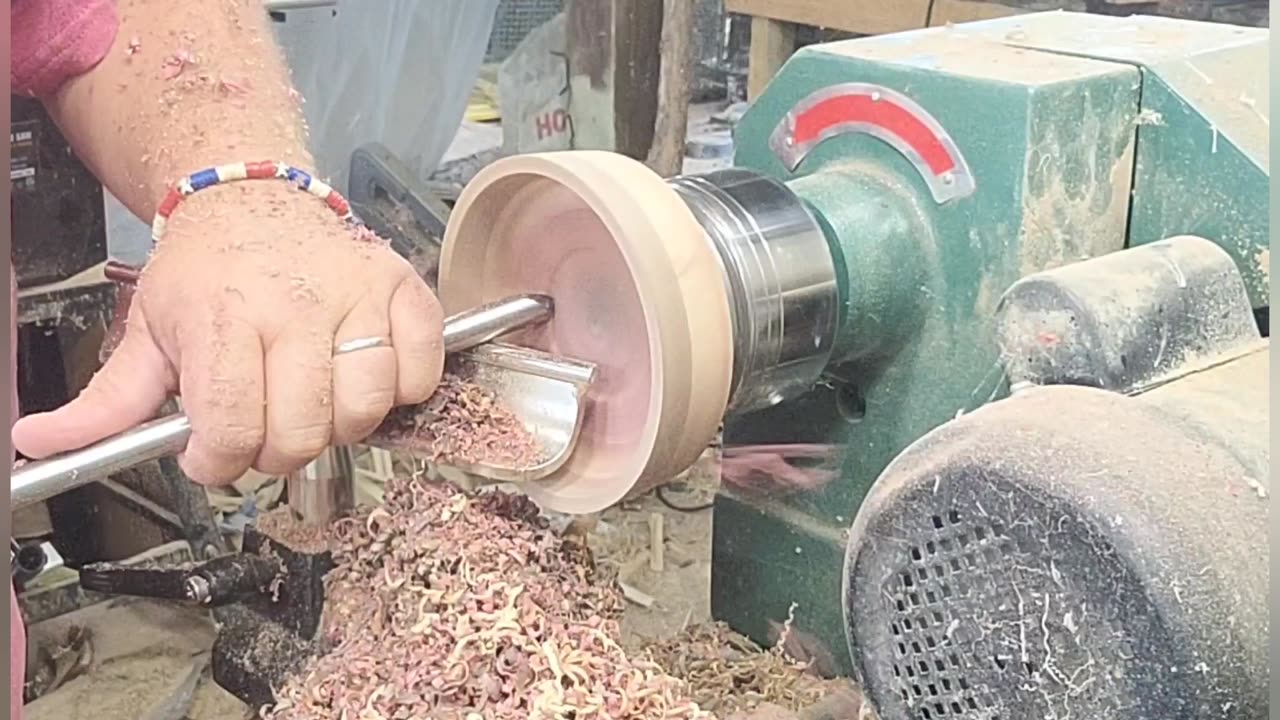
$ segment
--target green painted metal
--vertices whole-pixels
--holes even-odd
[[[1230,253],[1240,270],[1254,308],[1270,306],[1269,249],[1269,171],[1253,159],[1206,116],[1185,102],[1161,77],[1150,77],[1144,82],[1143,106],[1150,123],[1140,128],[1135,179],[1136,192],[1133,201],[1129,238],[1132,246],[1153,242],[1175,235],[1190,234],[1213,240]]]
[[[834,241],[844,303],[836,359],[823,382],[800,399],[726,423],[725,446],[811,442],[828,446],[835,479],[815,489],[773,487],[764,492],[727,488],[717,500],[714,532],[713,612],[762,642],[795,602],[798,629],[826,643],[835,659],[846,659],[839,600],[843,535],[869,486],[895,456],[929,430],[1006,393],[992,323],[993,312],[1005,288],[1027,273],[1124,248],[1140,99],[1140,71],[1131,65],[1039,52],[939,28],[817,46],[797,53],[738,125],[736,164],[782,179],[814,209]],[[823,141],[792,173],[771,153],[766,140],[784,114],[812,91],[845,82],[873,83],[906,94],[934,117],[955,140],[977,180],[974,195],[937,205],[915,168],[887,143],[868,135],[843,135]]]
[[[915,333],[929,304],[928,296],[920,291],[927,281],[926,258],[922,251],[933,234],[928,219],[909,186],[893,175],[879,171],[875,165],[849,165],[803,176],[789,182],[789,187],[808,203],[829,239],[837,271],[838,290],[842,301],[838,338],[831,353],[834,363],[865,362],[876,357],[888,357],[901,348]]]
[[[1225,48],[1180,61],[1165,61],[1144,72],[1143,105],[1148,122],[1140,127],[1133,206],[1130,228],[1130,245],[1153,242],[1175,234],[1192,234],[1214,240],[1236,260],[1255,308],[1270,306],[1269,247],[1269,102],[1266,73],[1257,70],[1268,65],[1269,42],[1266,35],[1246,45]]]
[[[965,25],[959,30],[965,35],[1053,54],[1070,55],[1128,64],[1140,69],[1142,76],[1141,111],[1136,156],[1129,245],[1141,245],[1184,233],[1214,240],[1236,260],[1255,308],[1269,307],[1269,131],[1269,30],[1146,16],[1114,18],[1072,13],[1044,13]]]

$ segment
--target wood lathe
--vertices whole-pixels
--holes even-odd
[[[794,609],[797,627],[831,648],[883,719],[1260,717],[1268,705],[1268,555],[1263,542],[1269,511],[1269,281],[1267,31],[1159,18],[1045,13],[808,47],[790,59],[737,125],[734,168],[667,180],[619,154],[585,151],[514,156],[488,166],[464,189],[446,225],[438,294],[450,314],[529,294],[553,299],[554,317],[505,336],[513,349],[590,365],[591,382],[579,385],[564,461],[518,483],[542,507],[566,513],[591,513],[665,483],[692,465],[723,427],[725,482],[714,505],[713,615],[759,640]]]

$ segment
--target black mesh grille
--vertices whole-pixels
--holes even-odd
[[[1124,697],[1140,669],[1130,665],[1137,636],[1151,637],[1147,625],[1156,620],[1131,578],[1097,534],[1060,511],[1038,506],[1026,496],[952,496],[945,504],[929,495],[890,510],[893,543],[880,546],[875,601],[859,621],[884,623],[874,634],[878,671],[874,695],[889,694],[895,716],[919,720],[1075,720],[1086,710],[1123,718]],[[1116,675],[1107,670],[1129,667]]]
[[[962,650],[951,639],[962,623],[955,613],[954,601],[965,600],[958,606],[973,608],[998,595],[997,578],[1006,571],[1005,556],[1013,545],[999,525],[966,522],[956,510],[934,515],[928,521],[933,531],[927,540],[906,547],[906,567],[884,585],[884,593],[895,647],[893,669],[897,692],[914,712],[913,717],[928,720],[951,717],[980,716],[998,720],[1000,715],[982,712],[997,706],[988,687],[971,683],[968,672],[984,658]],[[997,655],[986,660],[1004,671],[1017,660]],[[1025,670],[1029,673],[1035,670],[1029,665]]]
[[[1156,411],[1117,394],[1074,388],[1045,388],[991,406],[938,430],[894,461],[862,503],[845,551],[843,612],[854,672],[880,717],[907,720],[1140,720],[1154,719],[1221,720],[1265,716],[1267,666],[1265,570],[1253,539],[1265,516],[1265,503],[1240,503],[1226,480],[1244,473],[1232,458],[1215,462],[1209,445],[1183,433],[1189,422],[1163,405]]]
[[[489,40],[485,62],[500,62],[510,56],[529,33],[555,17],[564,8],[564,0],[501,0],[497,8],[494,25]]]

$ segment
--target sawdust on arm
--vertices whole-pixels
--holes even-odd
[[[278,160],[309,169],[311,162],[298,96],[292,88],[282,55],[270,32],[268,15],[259,0],[212,0],[176,3],[171,0],[118,0],[120,26],[112,49],[94,69],[68,82],[44,102],[79,155],[112,193],[141,218],[150,219],[171,182],[209,166],[245,161]],[[219,196],[225,204],[244,201],[216,189],[200,195]],[[324,207],[313,200],[317,217]]]

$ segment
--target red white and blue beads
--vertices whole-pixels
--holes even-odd
[[[343,220],[350,222],[355,221],[347,200],[331,186],[301,170],[280,162],[265,161],[259,162],[230,164],[202,170],[179,180],[169,191],[158,206],[152,225],[152,238],[154,243],[159,241],[173,212],[185,198],[199,191],[216,185],[245,180],[268,179],[283,179],[320,199]]]

